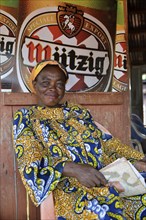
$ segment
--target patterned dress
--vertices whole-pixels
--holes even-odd
[[[89,111],[81,106],[66,103],[58,108],[52,108],[37,106],[33,106],[27,109],[25,108],[18,110],[15,114],[13,124],[13,140],[18,163],[18,168],[20,172],[22,180],[33,202],[36,206],[40,205],[51,192],[53,192],[55,207],[55,213],[57,220],[76,220],[80,219],[87,220],[93,220],[98,219],[102,220],[115,219],[123,220],[124,219],[135,219],[137,220],[146,219],[146,194],[142,195],[124,198],[119,197],[118,193],[114,187],[98,187],[88,188],[81,185],[75,178],[62,176],[63,169],[66,161],[73,161],[76,163],[89,164],[98,170],[120,157],[125,157],[132,162],[138,159],[142,159],[144,155],[130,147],[121,143],[118,139],[114,138],[110,134],[106,134],[97,127]]]

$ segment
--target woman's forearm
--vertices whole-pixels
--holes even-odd
[[[63,174],[62,172],[63,176],[70,177],[76,177],[76,172],[78,168],[77,169],[78,166],[79,165],[73,162],[66,162],[64,167],[63,172]]]
[[[79,164],[72,162],[66,162],[65,167],[64,165],[63,176],[69,177],[73,177],[76,178],[79,182],[85,186],[90,188],[91,187],[105,185],[107,184],[107,181],[102,173],[101,173],[96,169],[90,165],[86,164]]]

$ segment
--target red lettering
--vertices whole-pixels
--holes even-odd
[[[47,46],[43,48],[41,44],[37,44],[35,47],[33,42],[31,42],[27,45],[26,45],[28,49],[28,59],[31,63],[32,62],[35,60],[37,61],[35,62],[39,62],[44,59],[49,59],[51,56],[51,49],[47,44]]]
[[[33,42],[31,42],[27,45],[25,45],[29,48],[28,53],[28,58],[30,62],[33,62],[35,59],[34,52],[35,48]]]
[[[123,61],[122,63],[123,60],[121,55],[118,55],[118,57],[115,53],[114,62],[114,66],[117,67],[121,68],[123,65]]]

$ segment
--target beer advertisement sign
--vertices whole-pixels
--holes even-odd
[[[19,19],[19,33],[17,43],[16,65],[18,78],[22,91],[27,92],[31,92],[29,85],[29,78],[33,67],[42,60],[50,59],[57,60],[65,66],[69,74],[69,79],[66,86],[66,92],[95,91],[109,91],[111,87],[113,71],[114,42],[116,18],[116,4],[114,4],[114,11],[113,9],[113,5],[109,7],[109,1],[107,1],[108,9],[102,9],[102,5],[98,8],[98,0],[96,6],[97,8],[92,8],[92,1],[87,1],[86,7],[81,5],[81,1],[75,1],[76,4],[72,4],[68,2],[50,1],[41,1],[41,4],[36,4],[36,1],[27,1],[31,4],[24,9],[25,1],[21,0],[19,7],[19,11],[22,13]],[[112,25],[108,25],[110,21]]]
[[[0,75],[1,87],[1,91],[6,92],[11,92],[12,90],[12,84],[14,77],[15,79],[16,67],[15,57],[16,49],[16,45],[17,25],[17,13],[18,7],[17,3],[19,3],[15,0],[14,0],[12,4],[8,4],[9,1],[6,2],[8,3],[1,1],[6,4],[4,4],[0,6]]]
[[[3,34],[1,35],[0,44],[1,56],[4,56],[1,60],[3,69],[2,73],[3,77],[5,74],[4,70],[5,66],[10,66],[10,62],[13,62],[13,68],[15,68],[15,73],[13,77],[13,83],[12,92],[32,92],[29,86],[29,77],[34,66],[40,61],[50,59],[56,60],[64,65],[69,75],[69,79],[66,86],[66,92],[86,92],[95,91],[102,92],[111,91],[112,86],[114,63],[114,57],[116,25],[117,4],[117,0],[82,0],[70,1],[72,0],[60,1],[56,0],[52,1],[44,0],[40,1],[36,0],[20,0],[18,7],[18,17],[17,21],[9,15],[11,22],[11,27],[17,27],[17,38],[15,33],[11,30],[11,35]],[[2,18],[7,15],[2,12],[1,15]],[[10,71],[6,69],[7,74]]]
[[[112,86],[112,91],[116,92],[127,91],[129,86],[129,78],[127,68],[127,51],[126,34],[126,30],[125,19],[126,21],[124,14],[125,13],[124,0],[119,0],[117,6],[117,20],[116,29],[115,48],[114,67],[113,81]]]

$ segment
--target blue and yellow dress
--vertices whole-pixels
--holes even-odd
[[[120,198],[118,193],[114,187],[98,187],[88,188],[80,184],[75,178],[69,177],[69,178],[62,175],[63,169],[66,161],[72,161],[76,163],[89,164],[98,170],[120,157],[125,157],[132,162],[137,159],[141,159],[145,156],[141,153],[136,151],[130,147],[123,144],[117,139],[108,134],[105,133],[97,127],[89,111],[81,106],[66,103],[58,108],[53,108],[37,106],[33,106],[29,108],[22,108],[15,113],[13,124],[13,141],[18,163],[18,168],[20,172],[22,180],[33,202],[36,206],[40,205],[51,192],[53,192],[55,207],[55,213],[58,220],[75,220],[79,219],[90,220],[98,219],[102,220],[115,219],[135,219],[137,220],[146,219],[146,195],[142,195],[124,198]]]

